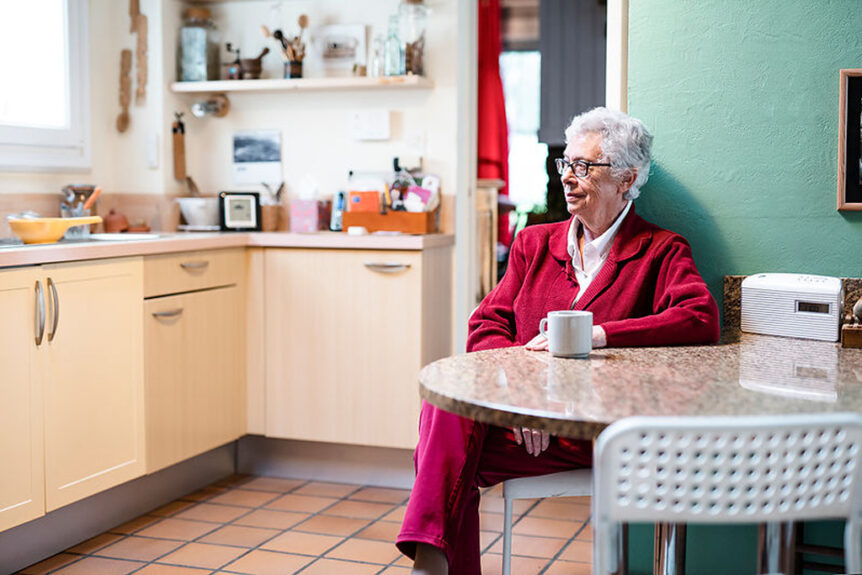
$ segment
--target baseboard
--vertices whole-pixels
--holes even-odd
[[[249,434],[238,441],[237,472],[248,474],[351,483],[396,488],[411,488],[414,480],[413,451],[408,449],[382,448],[306,441],[275,439]]]
[[[236,443],[231,443],[163,470],[131,481],[56,510],[42,517],[0,533],[0,574],[12,573],[142,515],[169,502],[199,489],[233,473],[235,468]]]

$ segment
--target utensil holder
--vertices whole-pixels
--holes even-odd
[[[91,224],[74,226],[68,228],[63,237],[66,239],[80,239],[89,237],[91,229]],[[75,208],[70,208],[66,206],[61,206],[61,217],[65,218],[74,217],[85,217],[91,215],[91,209]]]
[[[302,78],[303,70],[302,61],[284,61],[284,79],[298,78]]]

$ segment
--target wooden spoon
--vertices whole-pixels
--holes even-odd
[[[122,111],[118,116],[116,122],[117,130],[122,133],[128,129],[130,122],[130,117],[128,111],[131,99],[131,79],[130,75],[132,64],[132,50],[123,50],[121,55],[120,92],[119,98]]]

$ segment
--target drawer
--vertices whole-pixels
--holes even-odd
[[[175,254],[148,256],[144,259],[144,298],[222,286],[240,284],[245,276],[245,252],[243,248],[235,249],[186,252]]]

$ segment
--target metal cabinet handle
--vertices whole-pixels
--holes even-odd
[[[59,317],[59,300],[56,285],[50,277],[47,280],[47,286],[52,295],[52,305],[51,309],[52,315],[52,326],[48,334],[48,341],[51,342],[56,335]]]
[[[364,266],[370,270],[385,273],[395,273],[407,270],[412,266],[409,264],[394,262],[364,262]]]
[[[183,308],[177,308],[172,310],[166,311],[156,312],[152,312],[152,316],[156,318],[170,318],[180,316],[183,312]]]
[[[179,264],[183,269],[188,270],[195,270],[204,269],[208,267],[210,261],[197,261],[195,262],[184,262]]]
[[[45,321],[45,307],[41,282],[37,280],[35,284],[35,307],[36,311],[35,318],[35,330],[36,334],[35,338],[35,342],[38,347],[41,343],[44,335]]]

